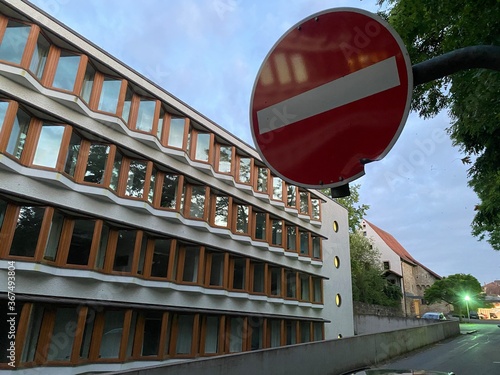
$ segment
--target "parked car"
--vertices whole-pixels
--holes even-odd
[[[471,311],[469,314],[469,318],[472,319],[479,319],[479,314],[477,312]]]
[[[440,321],[447,320],[444,314],[443,313],[435,312],[426,312],[428,313],[424,313],[421,318],[423,319],[440,320]]]

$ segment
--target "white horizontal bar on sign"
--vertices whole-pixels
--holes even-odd
[[[386,59],[347,75],[290,98],[263,109],[257,112],[259,133],[263,134],[308,118],[384,91],[400,85],[399,76],[395,56]]]

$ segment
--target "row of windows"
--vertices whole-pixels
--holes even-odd
[[[228,315],[150,310],[118,309],[95,307],[83,305],[49,305],[38,303],[24,303],[18,302],[15,308],[19,311],[16,330],[16,351],[17,367],[52,365],[84,364],[95,362],[122,362],[136,360],[165,360],[171,358],[188,358],[217,355],[323,340],[323,323],[305,320],[296,320],[271,317],[234,316]],[[8,347],[2,344],[0,367],[7,368],[8,358]]]
[[[102,220],[78,216],[49,207],[33,206],[20,206],[0,200],[0,258],[25,260],[30,259],[36,262],[42,262],[60,267],[91,269],[110,274],[131,275],[148,279],[203,286],[209,288],[219,288],[315,303],[322,303],[322,278],[252,259],[239,256],[203,246],[130,228],[121,227]]]
[[[70,92],[81,97],[93,111],[101,111],[121,117],[130,129],[155,135],[163,146],[184,150],[190,159],[211,164],[216,172],[233,176],[237,182],[253,186],[254,191],[270,195],[272,199],[283,201],[288,206],[298,209],[300,213],[319,219],[319,212],[313,212],[318,206],[310,207],[309,193],[294,186],[286,186],[279,177],[272,176],[266,167],[228,143],[215,141],[215,134],[202,130],[201,126],[194,128],[188,119],[173,116],[169,114],[164,104],[157,99],[141,96],[123,79],[103,74],[96,69],[85,55],[63,50],[51,43],[38,26],[23,23],[0,16],[0,60],[19,65],[28,70],[45,86]],[[64,131],[63,127],[46,125],[39,136],[42,140],[50,137],[52,146],[60,145]],[[57,163],[56,155],[40,151],[32,162],[36,165],[54,168]],[[20,139],[10,141],[11,153],[19,153]],[[23,134],[19,130],[19,138]]]

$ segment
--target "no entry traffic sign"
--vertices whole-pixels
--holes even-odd
[[[252,134],[258,151],[274,173],[295,185],[314,188],[341,186],[363,175],[364,164],[384,157],[396,141],[408,116],[413,86],[410,61],[405,47],[397,34],[384,20],[373,14],[363,10],[351,8],[337,8],[315,14],[300,22],[283,35],[268,54],[261,67],[254,85],[250,108],[250,118]]]

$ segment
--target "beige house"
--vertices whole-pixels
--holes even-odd
[[[371,240],[373,244],[379,251],[381,255],[381,259],[387,280],[392,283],[400,286],[403,296],[401,303],[402,309],[402,313],[406,316],[411,317],[420,316],[426,312],[431,311],[436,311],[447,313],[451,311],[452,307],[447,304],[443,303],[428,305],[424,298],[424,292],[429,287],[437,280],[442,279],[440,276],[416,260],[392,235],[366,220],[362,220],[362,227],[363,235]]]

